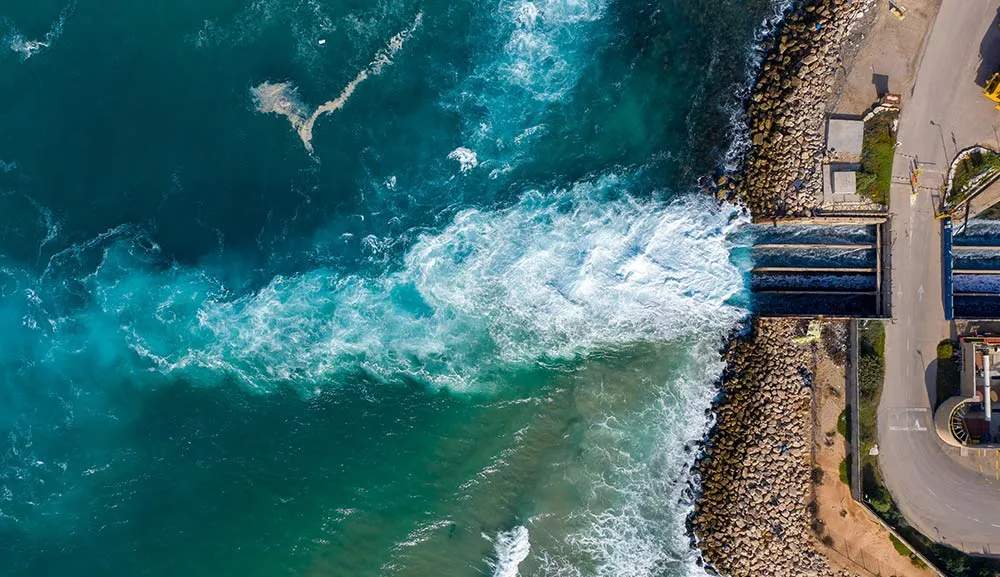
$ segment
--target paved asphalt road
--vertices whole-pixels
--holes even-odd
[[[890,200],[893,215],[892,286],[893,321],[886,325],[886,379],[879,410],[880,467],[887,485],[905,517],[928,537],[970,552],[1000,554],[1000,489],[977,471],[958,462],[963,458],[941,442],[934,431],[932,406],[935,394],[936,344],[952,335],[952,325],[945,321],[942,297],[941,230],[932,207],[948,166],[958,150],[979,142],[996,142],[1000,116],[976,84],[993,72],[1000,59],[1000,31],[995,20],[1000,0],[944,0],[927,43],[912,94],[904,96]],[[915,162],[921,167],[918,194],[914,197],[909,182],[911,165]]]

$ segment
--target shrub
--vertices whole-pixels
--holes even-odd
[[[875,399],[881,389],[884,375],[884,360],[879,356],[865,354],[859,357],[858,379],[860,396],[865,400],[870,401]]]
[[[884,354],[885,337],[884,326],[881,321],[864,321],[859,326],[859,342],[861,355],[873,355],[882,358]]]
[[[883,515],[889,514],[894,508],[890,494],[878,480],[874,466],[870,463],[865,463],[862,469],[863,480],[864,496],[867,501],[875,511]]]

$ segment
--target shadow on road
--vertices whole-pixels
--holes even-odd
[[[980,44],[980,64],[977,73],[976,80],[976,84],[984,88],[988,81],[992,76],[1000,67],[1000,9],[997,13]]]
[[[932,410],[936,408],[937,383],[936,381],[938,366],[938,359],[934,358],[929,364],[925,372],[925,384],[928,402],[928,404],[932,409]]]

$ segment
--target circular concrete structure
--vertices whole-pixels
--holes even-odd
[[[934,418],[935,427],[938,435],[944,442],[955,447],[961,447],[966,446],[956,438],[952,429],[952,418],[958,410],[968,400],[960,396],[956,396],[950,398],[941,404],[935,413]]]

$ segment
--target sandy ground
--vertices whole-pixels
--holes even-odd
[[[882,86],[882,90],[901,95],[904,108],[912,92],[926,40],[942,0],[899,0],[906,9],[905,17],[902,21],[888,11],[888,0],[879,0],[879,9],[873,12],[874,21],[862,38],[852,39],[841,74],[847,69],[846,82],[841,75],[840,87],[831,100],[831,111],[835,113],[861,115],[878,99],[877,84]]]
[[[822,482],[814,486],[814,494],[817,505],[817,517],[822,523],[823,535],[828,535],[834,542],[827,552],[831,562],[860,575],[873,575],[905,577],[934,577],[935,573],[928,569],[917,569],[907,557],[900,556],[890,542],[889,533],[871,517],[869,513],[852,500],[849,487],[839,479],[839,468],[846,455],[847,441],[837,431],[837,422],[845,406],[845,369],[830,359],[821,345],[817,345],[813,403],[814,429],[814,466],[823,469]]]

